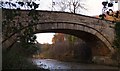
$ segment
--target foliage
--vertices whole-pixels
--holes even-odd
[[[41,46],[42,52],[41,50],[40,57],[41,58],[50,58],[59,60],[64,61],[76,61],[74,62],[78,61],[76,62],[81,62],[85,61],[90,60],[91,54],[90,50],[91,51],[88,47],[89,46],[86,46],[85,42],[83,42],[80,38],[70,35],[59,33],[58,33],[53,37],[53,42],[55,43],[51,46],[47,46],[45,47],[46,46]],[[42,50],[46,48],[50,48],[47,50]]]
[[[33,63],[31,60],[33,59],[29,58],[28,59],[28,54],[26,53],[29,53],[25,50],[26,49],[21,46],[20,47],[20,43],[16,43],[12,48],[12,50],[8,52],[1,52],[3,53],[2,60],[2,69],[3,71],[6,70],[4,71],[12,70],[16,70],[20,71],[18,70],[23,71],[21,70],[26,71],[28,70],[29,71],[29,70],[34,71],[38,70],[43,71],[50,71],[47,69],[39,68],[35,65]]]
[[[110,1],[111,2],[105,1],[103,1],[102,4],[103,6],[102,13],[103,14],[99,15],[99,18],[103,20],[104,18],[105,20],[107,16],[109,16],[113,17],[114,20],[111,21],[117,21],[117,17],[118,19],[119,17],[120,12],[119,11],[115,12],[114,13],[112,9],[109,9],[109,7],[113,7],[114,3],[113,5],[114,2]],[[117,3],[116,1],[115,3]]]
[[[14,20],[12,19],[16,16],[15,15],[14,11],[6,11],[8,12],[4,12],[6,16],[6,19],[9,20]]]
[[[120,48],[120,11],[113,12],[113,10],[111,9],[107,10],[107,6],[109,9],[109,7],[113,7],[113,3],[111,2],[104,1],[102,2],[103,8],[103,14],[98,16],[101,18],[99,19],[106,19],[107,16],[112,16],[110,17],[114,19],[112,21],[116,23],[115,26],[115,32],[116,34],[114,42],[113,41],[114,47],[119,48]],[[115,1],[115,3],[116,3],[116,2]],[[108,19],[107,18],[107,20],[108,20]]]
[[[74,44],[74,43],[78,38],[74,36],[70,35],[69,35],[67,39],[69,40],[70,44]]]
[[[17,31],[19,29],[14,25],[16,24],[11,25],[8,23],[15,23],[10,21],[13,20],[14,17],[20,15],[20,13],[13,10],[11,11],[4,11],[3,14],[4,16],[5,14],[4,18],[5,16],[6,20],[2,21],[2,28],[7,30],[2,30],[2,32],[5,36],[6,37],[7,37],[13,32]],[[7,32],[7,33],[6,34],[6,32]]]
[[[68,42],[66,41],[67,39],[70,44],[74,44],[74,43],[78,38],[72,35],[69,35],[60,33],[56,33],[53,38],[53,40],[52,38],[53,43],[57,44],[58,41],[58,43],[61,42]],[[66,40],[65,41],[65,39],[66,39]]]
[[[120,22],[116,22],[115,29],[116,35],[114,43],[115,47],[120,48]]]
[[[104,14],[100,15],[99,14],[99,18],[103,20],[105,19],[106,15]]]
[[[18,41],[20,41],[22,46],[26,48],[28,48],[28,49],[31,53],[30,48],[32,51],[31,47],[33,47],[33,51],[35,52],[35,47],[37,51],[37,49],[36,46],[33,46],[35,41],[37,37],[33,34],[33,30],[32,27],[29,27],[22,32],[21,30],[23,27],[22,22],[18,21],[16,26],[15,24],[14,21],[11,21],[15,18],[14,17],[22,15],[21,14],[19,11],[13,10],[10,11],[4,10],[4,12],[3,12],[5,16],[3,16],[7,19],[3,21],[2,24],[3,27],[2,28],[6,30],[2,30],[2,32],[4,36],[4,38],[6,38],[10,36],[12,34],[17,32],[18,34]],[[36,14],[38,13],[33,9],[29,12],[29,17],[30,15],[33,19],[33,20],[37,20]],[[28,24],[30,25],[33,24],[33,21],[32,21]],[[7,24],[9,23],[14,23],[14,24],[10,25],[12,24]]]
[[[21,46],[19,45],[21,44],[17,43],[11,48],[11,50],[7,52],[4,51],[2,55],[3,55],[2,60],[2,68],[5,69],[27,69],[38,68],[30,62],[29,63],[28,58],[25,57],[27,56],[28,57],[29,56],[25,53],[27,53],[25,49]]]
[[[36,39],[37,37],[33,34],[33,30],[32,27],[29,27],[23,31],[20,30],[23,28],[22,22],[18,21],[17,24],[16,26],[16,24],[14,20],[13,20],[16,16],[20,16],[21,14],[22,13],[18,11],[20,10],[10,10],[12,11],[4,10],[3,8],[4,13],[3,11],[3,17],[5,17],[5,19],[6,20],[2,21],[2,28],[5,30],[2,30],[3,36],[4,34],[4,39],[8,38],[11,34],[15,33],[18,34],[17,38],[19,42],[19,45],[15,46],[14,46],[17,42],[11,47],[9,51],[7,50],[4,52],[3,52],[2,56],[3,54],[3,69],[8,69],[17,68],[22,69],[20,68],[24,69],[37,68],[37,67],[30,62],[29,63],[27,59],[33,55],[31,54],[35,54],[38,49],[36,45],[35,44]],[[9,9],[15,9],[11,7],[17,5],[12,3],[13,2],[2,2],[2,7],[7,4],[10,4],[8,5],[12,8]],[[33,16],[36,16],[33,14],[34,15],[30,15],[33,19],[34,17],[33,21],[34,20],[37,18]],[[32,13],[34,8],[34,10],[38,7],[36,6],[33,8],[32,6],[31,10],[32,8]],[[23,6],[23,2],[19,2],[20,5]],[[28,24],[31,25],[29,24],[34,23],[32,21]],[[12,24],[9,23],[14,23]]]
[[[38,50],[37,46],[35,46],[35,41],[37,37],[35,37],[37,36],[33,34],[32,35],[33,31],[32,27],[27,28],[24,32],[24,33],[19,36],[19,40],[21,44],[22,47],[26,48],[28,53],[32,54]]]
[[[113,43],[114,47],[115,47],[116,51],[112,56],[113,59],[117,60],[119,66],[120,64],[120,22],[116,22],[115,27],[115,32],[116,34],[115,39]]]
[[[120,11],[113,12],[112,8],[111,10],[110,8],[107,12],[106,10],[108,10],[105,8],[110,7],[114,6],[113,5],[113,3],[112,2],[108,3],[107,1],[103,1],[102,4],[104,6],[103,9],[103,14],[98,16],[102,19],[104,19],[108,16],[110,16],[114,19],[111,21],[116,22],[115,27],[115,32],[116,34],[114,42],[113,41],[114,47],[120,48],[120,21],[119,23],[120,19]],[[105,12],[106,12],[106,13],[105,14]]]
[[[31,16],[34,21],[38,21],[39,20],[37,16],[38,16],[38,12],[36,10],[33,9],[29,12],[28,16]],[[31,23],[33,23],[32,21]]]
[[[56,33],[53,38],[52,41],[54,43],[64,42],[64,35],[60,33]]]
[[[3,27],[1,28],[6,29],[2,31],[2,32],[5,37],[9,37],[11,34],[11,33],[13,34],[14,33],[18,34],[18,41],[20,42],[16,42],[9,51],[5,50],[3,53],[3,69],[14,69],[12,68],[16,69],[16,68],[20,69],[24,69],[37,68],[36,66],[29,62],[28,61],[27,59],[33,55],[31,54],[34,54],[38,49],[36,45],[35,44],[36,39],[37,37],[33,34],[33,30],[32,27],[29,27],[23,31],[20,30],[23,28],[22,22],[18,21],[17,24],[18,25],[15,25],[14,20],[13,21],[14,17],[22,15],[21,14],[18,10],[21,8],[18,8],[16,4],[18,4],[22,7],[25,7],[25,4],[28,8],[26,9],[33,9],[29,12],[33,14],[31,15],[30,13],[30,16],[34,19],[32,20],[36,20],[37,16],[36,18],[36,14],[35,9],[37,9],[39,5],[40,4],[37,4],[33,2],[20,2],[12,3],[12,1],[7,2],[6,0],[6,2],[2,1],[0,1],[0,7],[4,8],[6,4],[7,5],[9,6],[9,9],[19,9],[17,10],[12,10],[10,11],[6,10],[5,9],[3,13],[6,20],[3,21],[2,24]],[[28,24],[31,25],[29,24],[34,23],[32,21]],[[14,24],[11,25],[10,23],[14,23]],[[19,45],[16,45],[17,44]]]

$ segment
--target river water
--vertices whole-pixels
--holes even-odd
[[[33,59],[33,63],[37,65],[37,66],[41,68],[48,69],[51,71],[55,70],[56,69],[67,69],[65,70],[69,69],[111,69],[108,71],[112,70],[113,71],[119,71],[118,68],[118,67],[107,66],[94,64],[85,64],[81,63],[69,62],[64,62],[52,59]],[[104,70],[106,71],[108,70]],[[82,70],[83,71],[85,70]],[[99,70],[97,70],[97,71],[98,71]],[[79,71],[80,71],[80,70],[79,70]]]

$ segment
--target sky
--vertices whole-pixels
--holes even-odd
[[[83,11],[79,14],[81,14],[90,16],[94,16],[99,15],[102,13],[102,7],[103,9],[102,2],[107,0],[84,0],[85,2],[85,6],[87,7],[84,7],[88,9]],[[47,43],[52,44],[52,39],[55,33],[38,33],[37,35],[36,33],[37,39],[36,40],[40,43],[42,44]],[[37,0],[33,0],[37,3],[40,3],[40,5],[38,9],[36,10],[51,10],[49,11],[53,10],[52,7],[52,1],[56,1],[54,0],[39,0],[41,1]],[[114,7],[111,8],[116,11],[117,9],[118,11],[118,4],[114,4]],[[4,1],[10,1],[8,0],[1,0]],[[26,0],[23,0],[23,1],[27,1]],[[22,1],[20,0],[18,0],[18,1]],[[28,1],[29,1],[31,0],[27,0]],[[17,1],[15,0],[13,0],[15,1]],[[109,0],[108,1],[109,3]]]
[[[52,39],[55,33],[38,33],[37,35],[36,33],[37,39],[36,40],[40,43],[42,44],[47,43],[52,44]]]
[[[85,12],[80,13],[82,14],[90,16],[98,15],[102,13],[102,7],[103,9],[102,2],[107,0],[84,0],[85,4],[86,7],[84,7],[88,9],[83,11]],[[40,8],[39,6],[38,10],[52,10],[52,1],[60,1],[58,0],[40,0],[39,4],[40,2]],[[111,9],[115,10],[118,10],[118,4],[115,3],[113,8]],[[110,2],[110,0],[107,1]]]

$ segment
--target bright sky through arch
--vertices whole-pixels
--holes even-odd
[[[39,43],[43,44],[48,43],[48,44],[52,44],[52,39],[55,33],[39,33],[34,35],[38,36],[37,37],[37,39],[36,39]]]

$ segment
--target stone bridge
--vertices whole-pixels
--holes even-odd
[[[114,38],[114,28],[111,27],[115,25],[111,22],[106,20],[102,20],[92,17],[82,15],[78,14],[69,13],[65,12],[47,11],[39,11],[30,10],[32,11],[26,10],[15,10],[3,9],[2,12],[2,22],[3,20],[2,26],[3,24],[2,30],[3,35],[2,38],[3,38],[2,42],[3,48],[8,48],[12,46],[18,39],[17,40],[17,36],[31,26],[34,31],[34,35],[36,33],[49,32],[64,33],[73,35],[78,37],[85,41],[90,45],[88,46],[95,47],[106,47],[111,52],[115,51],[114,50],[112,46],[112,45]],[[19,29],[20,30],[15,30],[15,29]],[[20,27],[21,25],[22,27],[22,28]],[[6,35],[7,33],[7,37]]]

